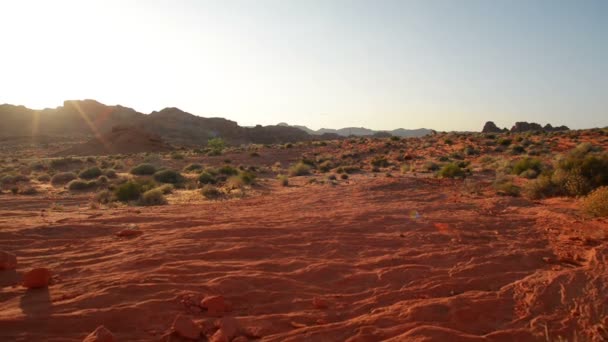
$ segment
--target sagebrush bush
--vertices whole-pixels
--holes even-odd
[[[156,188],[156,189],[149,190],[143,193],[141,196],[139,204],[142,205],[147,206],[162,205],[167,204],[166,198],[164,197],[163,193],[160,189]]]
[[[60,185],[65,184],[77,178],[76,174],[72,172],[62,172],[54,175],[51,179],[51,184],[56,185]]]
[[[176,184],[182,182],[183,180],[183,176],[178,172],[173,170],[165,169],[166,170],[161,170],[154,173],[154,178],[157,182],[164,183]]]
[[[78,176],[82,179],[93,179],[98,177],[103,174],[102,173],[101,169],[99,167],[95,166],[86,169],[80,172]]]
[[[561,193],[560,187],[553,182],[550,176],[545,175],[541,175],[541,176],[532,181],[529,182],[525,185],[523,190],[526,196],[532,199],[538,199],[556,196]]]
[[[288,170],[289,177],[290,176],[301,176],[308,175],[310,172],[310,167],[309,165],[302,162],[292,165]]]
[[[156,172],[156,168],[153,164],[143,163],[136,166],[130,170],[130,173],[136,175],[152,175]]]
[[[524,157],[514,162],[512,169],[512,173],[516,175],[520,175],[525,172],[529,170],[534,170],[538,175],[542,170],[542,163],[539,159],[527,157]]]
[[[110,179],[114,179],[118,177],[116,171],[113,169],[106,169],[103,173],[104,175]]]
[[[218,198],[222,194],[220,190],[214,186],[209,184],[207,184],[201,189],[201,193],[205,198],[209,199],[213,199]]]
[[[75,179],[75,180],[70,181],[67,186],[68,189],[74,191],[79,191],[88,190],[96,187],[98,182],[94,181],[89,181],[79,180]]]
[[[497,194],[507,196],[515,196],[513,197],[519,196],[520,192],[520,188],[514,185],[511,179],[507,177],[497,177],[493,185],[497,193]]]
[[[584,212],[589,215],[595,217],[608,217],[608,188],[606,185],[595,190],[582,200],[581,205]]]
[[[155,184],[152,182],[140,180],[131,180],[119,185],[118,185],[114,191],[114,194],[117,200],[124,202],[132,201],[140,198],[141,194],[155,187]]]
[[[206,171],[205,171],[201,173],[198,178],[198,182],[203,185],[208,184],[215,184],[217,181],[214,175]]]
[[[441,168],[438,173],[438,176],[444,178],[457,178],[464,177],[465,173],[461,168],[460,166],[454,163],[448,163]]]
[[[182,170],[185,172],[199,172],[203,170],[203,166],[201,164],[193,163],[188,165]]]
[[[217,172],[224,175],[229,176],[237,175],[238,174],[238,170],[235,168],[229,165],[225,165],[217,169]]]

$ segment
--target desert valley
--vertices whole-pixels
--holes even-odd
[[[233,136],[220,130],[221,122],[192,124],[187,113],[161,120],[175,129],[156,129],[148,122],[112,122],[124,108],[108,107],[97,102],[75,101],[48,113],[4,106],[3,122],[8,122],[15,109],[44,121],[63,112],[57,127],[80,127],[63,133],[43,124],[44,134],[11,136],[9,132],[34,130],[20,123],[5,127],[0,154],[0,340],[7,341],[603,341],[608,340],[608,129],[573,130],[520,123],[509,130],[487,123],[483,133],[423,132],[420,136],[398,137],[385,132],[365,136],[314,135],[286,125],[250,128],[232,125]]]

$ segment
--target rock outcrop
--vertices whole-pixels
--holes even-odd
[[[482,130],[482,133],[501,133],[505,131],[506,129],[504,130],[499,128],[494,122],[490,121],[489,121],[487,122],[486,122]]]

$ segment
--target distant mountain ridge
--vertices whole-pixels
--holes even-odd
[[[294,127],[306,132],[307,133],[312,135],[335,134],[342,137],[355,136],[372,136],[380,134],[387,133],[393,136],[406,137],[419,137],[430,134],[434,131],[433,130],[424,128],[416,129],[405,129],[401,128],[392,130],[374,130],[362,127],[349,127],[338,129],[334,129],[322,128],[318,130],[313,130],[305,126],[295,125],[289,125],[283,122],[276,126],[290,127]]]
[[[207,118],[194,115],[173,107],[168,108],[148,114],[144,114],[127,107],[119,106],[108,106],[94,100],[65,101],[63,106],[51,109],[35,110],[24,107],[7,104],[0,105],[0,137],[35,136],[76,136],[87,137],[94,136],[98,137],[111,132],[114,126],[131,126],[159,136],[164,140],[172,144],[181,145],[205,145],[210,138],[220,137],[232,144],[255,143],[279,143],[311,140],[315,138],[299,129],[291,127],[275,126],[240,127],[236,122],[221,118]]]

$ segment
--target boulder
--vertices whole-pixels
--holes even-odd
[[[200,306],[207,309],[209,314],[213,316],[220,316],[224,314],[228,309],[228,305],[225,300],[223,296],[207,296],[201,301]]]
[[[42,288],[46,287],[50,284],[51,278],[51,272],[46,268],[35,268],[24,274],[23,279],[22,285],[27,288],[33,289],[34,288]]]
[[[487,121],[489,122],[486,122],[482,130],[482,133],[502,133],[503,131],[495,125],[495,123],[491,121]]]
[[[175,319],[172,326],[172,330],[178,335],[182,337],[187,339],[196,340],[200,337],[202,330],[200,326],[196,324],[193,320],[187,317],[182,315],[178,315]]]

